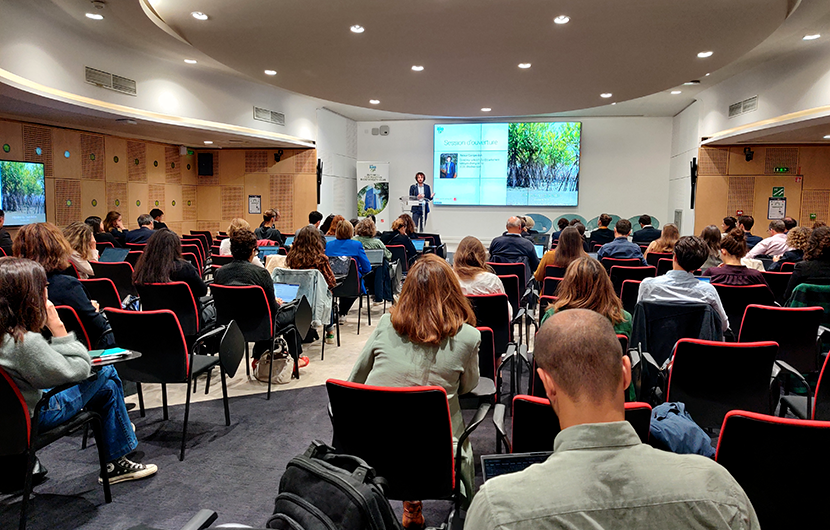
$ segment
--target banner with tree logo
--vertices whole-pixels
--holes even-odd
[[[362,218],[373,214],[376,218],[376,226],[379,231],[387,230],[390,224],[388,204],[389,198],[389,162],[357,162],[357,206],[358,216]]]

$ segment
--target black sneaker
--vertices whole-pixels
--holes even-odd
[[[132,462],[125,457],[122,457],[117,460],[107,464],[107,471],[110,485],[122,482],[136,480],[150,476],[156,473],[158,469],[156,465],[152,464],[144,464]],[[99,483],[103,483],[102,477],[99,477]]]

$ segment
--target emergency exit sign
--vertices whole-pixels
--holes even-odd
[[[785,197],[785,188],[783,187],[773,187],[772,190],[772,197],[778,198],[782,198]]]
[[[789,172],[789,169],[791,168],[785,167],[775,167],[774,170],[774,172],[779,173],[785,173]]]

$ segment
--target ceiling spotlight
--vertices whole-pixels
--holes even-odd
[[[710,76],[710,73],[706,73],[705,76]]]
[[[808,41],[813,40],[819,39],[821,35],[819,34],[813,34],[809,35],[805,35],[802,40]]]
[[[274,76],[278,73],[274,70],[264,70],[265,75]]]
[[[359,25],[352,25],[350,28],[350,29],[353,33],[357,33],[359,34],[364,32],[365,30],[365,28]]]
[[[822,138],[826,139],[830,139],[830,135],[826,135]]]
[[[611,105],[616,105],[617,103],[616,102],[612,102]]]
[[[554,18],[554,22],[561,25],[563,24],[567,24],[570,20],[571,19],[567,16],[565,15],[561,15]]]
[[[204,140],[204,144],[206,145],[210,145],[213,144],[213,141],[206,140],[205,142]]]
[[[490,112],[492,109],[488,107],[485,107],[480,109],[482,110],[480,111],[485,112]]]
[[[613,94],[611,93],[603,93],[599,95],[603,98],[608,98],[612,97]]]
[[[380,101],[375,99],[371,99],[369,100],[370,104],[376,105],[380,103]]]
[[[670,92],[672,95],[676,95],[681,94],[681,91],[679,90],[674,90]]]
[[[192,59],[184,59],[184,62],[188,64],[197,64],[197,61]]]
[[[689,86],[699,85],[701,81],[697,80],[691,80],[691,81],[683,83],[684,85]]]
[[[203,21],[209,19],[208,15],[202,12],[198,11],[193,11],[195,12],[191,12],[192,17],[198,20]]]
[[[90,19],[95,20],[103,20],[104,16],[96,13],[86,13],[85,16]]]
[[[697,55],[698,58],[707,58],[713,55],[713,51],[702,51],[704,52],[699,52]]]
[[[531,63],[519,63],[518,66],[519,68],[524,69],[528,69],[531,67]]]
[[[411,70],[418,72],[422,71],[424,70],[424,66],[420,65],[413,65],[411,68]]]

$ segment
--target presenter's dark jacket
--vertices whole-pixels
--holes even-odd
[[[76,312],[88,335],[93,349],[98,348],[109,348],[115,345],[112,333],[105,333],[111,329],[106,320],[92,305],[87,294],[78,279],[58,272],[52,272],[47,275],[48,281],[48,298],[55,305],[66,305],[72,307]]]
[[[594,244],[598,244],[603,245],[612,241],[615,239],[614,235],[614,231],[606,227],[599,227],[591,232],[589,242],[592,249]]]
[[[280,232],[280,231],[275,228],[269,227],[263,227],[261,226],[255,229],[255,235],[258,240],[268,240],[278,242],[281,246],[285,244],[285,239]]]
[[[491,258],[495,261],[506,263],[512,262],[517,263],[521,262],[527,264],[530,268],[530,274],[537,269],[540,261],[536,253],[534,243],[518,234],[507,233],[494,239],[491,243],[489,250]],[[530,278],[529,273],[527,278]]]
[[[410,186],[409,193],[410,196],[417,197],[418,193],[418,184],[414,184]],[[424,195],[426,199],[430,199],[432,195],[430,187],[428,184],[424,183]],[[430,213],[430,202],[425,200],[426,213]],[[420,210],[420,206],[412,207],[412,211]]]
[[[4,251],[6,256],[12,256],[12,240],[10,235],[5,228],[0,228],[0,247]]]
[[[103,232],[95,233],[94,236],[96,243],[101,243],[106,242],[111,243],[114,247],[118,248],[123,247],[122,243],[111,233]],[[2,246],[2,240],[0,240],[0,246]]]
[[[129,231],[125,233],[125,239],[126,243],[145,244],[150,237],[154,234],[153,230],[145,226],[138,229]]]
[[[639,244],[648,244],[657,239],[661,236],[661,230],[657,229],[652,226],[647,226],[639,230],[634,232],[632,238],[632,242]]]

